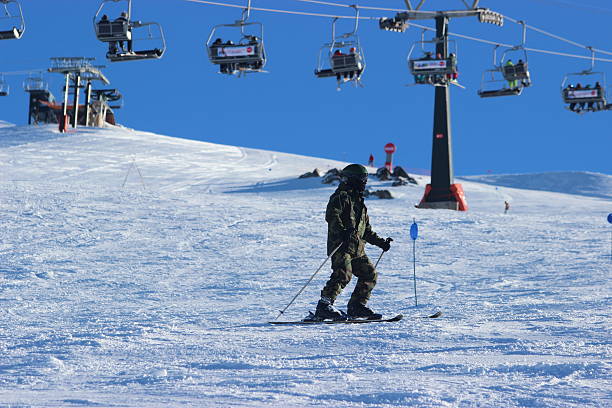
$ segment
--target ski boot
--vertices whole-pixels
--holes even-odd
[[[320,320],[346,320],[347,317],[345,313],[335,308],[330,298],[322,297],[319,301],[317,305],[314,317]]]
[[[369,320],[375,320],[382,319],[382,314],[376,313],[365,305],[361,303],[357,302],[350,302],[347,307],[347,313],[351,319],[362,318]]]

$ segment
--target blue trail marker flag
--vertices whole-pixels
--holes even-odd
[[[417,236],[418,238],[418,226],[415,219],[413,219],[413,223],[410,228],[410,235],[413,241],[413,276],[414,288],[415,304],[415,308],[418,304],[417,300],[416,279],[416,247],[415,247]]]
[[[414,221],[410,229],[410,235],[413,240],[416,240],[418,236],[418,226],[416,222]],[[610,214],[611,215],[612,217],[612,214]],[[610,217],[609,218],[610,220]]]
[[[612,213],[610,213],[607,218],[608,222],[612,224]]]

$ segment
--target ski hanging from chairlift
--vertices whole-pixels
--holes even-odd
[[[318,59],[317,69],[315,69],[315,76],[318,78],[336,77],[339,91],[342,84],[351,82],[358,86],[363,86],[361,83],[361,78],[366,66],[364,53],[357,34],[359,19],[359,9],[353,5],[356,13],[353,31],[337,35],[336,28],[337,17],[333,18],[332,23],[332,35],[331,42],[324,44],[321,48]]]
[[[0,40],[17,39],[21,38],[25,30],[25,21],[20,3],[16,0],[0,0],[0,3],[2,3],[3,15],[0,15]]]
[[[561,85],[561,92],[563,100],[567,105],[566,108],[573,112],[580,114],[588,112],[597,112],[601,111],[612,110],[612,104],[607,102],[606,76],[604,72],[594,72],[595,51],[589,48],[592,54],[591,59],[591,67],[583,71],[575,73],[569,73],[565,75]]]
[[[247,73],[262,72],[267,62],[264,41],[264,29],[262,24],[258,22],[247,22],[250,16],[251,4],[251,0],[248,0],[247,6],[243,11],[241,19],[229,24],[222,24],[214,26],[208,38],[206,45],[208,56],[211,63],[219,66],[219,73],[223,74],[240,76]],[[240,30],[239,36],[235,34],[236,29]],[[225,35],[233,36],[235,41]],[[224,38],[218,33],[222,33]]]
[[[132,0],[102,0],[102,1],[93,19],[94,27],[97,39],[102,42],[107,43],[109,48],[106,56],[111,62],[132,61],[136,60],[157,59],[161,58],[165,52],[166,46],[165,39],[161,25],[155,22],[150,22],[132,21]],[[106,13],[109,3],[127,3],[115,19],[111,19]],[[147,49],[133,49],[135,44],[147,43],[152,45]],[[145,36],[139,36],[146,32]]]

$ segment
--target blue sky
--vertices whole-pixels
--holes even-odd
[[[95,56],[112,83],[125,95],[125,107],[117,112],[118,121],[126,126],[178,137],[364,163],[372,152],[378,166],[384,163],[383,145],[391,141],[398,147],[394,164],[421,170],[430,168],[434,89],[427,86],[403,86],[412,82],[405,59],[410,46],[421,37],[421,29],[411,28],[402,34],[379,31],[377,21],[361,21],[359,33],[368,66],[362,78],[365,88],[346,87],[337,93],[334,79],[316,79],[313,74],[321,45],[330,39],[330,18],[295,16],[254,11],[250,20],[264,23],[268,74],[254,74],[242,79],[220,75],[207,58],[204,45],[212,26],[239,19],[240,9],[200,5],[180,0],[133,0],[133,19],[159,22],[164,28],[168,45],[165,57],[158,61],[110,63],[105,61],[106,46],[95,39],[91,21],[100,3],[96,0],[21,0],[28,27],[21,41],[0,41],[0,72],[48,68],[50,56]],[[612,111],[578,115],[564,109],[559,87],[565,74],[588,68],[590,61],[530,52],[529,59],[534,85],[518,97],[480,99],[477,94],[483,70],[492,66],[492,46],[457,38],[460,81],[467,89],[452,88],[451,93],[455,176],[490,173],[528,173],[546,171],[583,170],[612,174]],[[585,45],[612,51],[612,39],[609,22],[612,17],[612,3],[607,0],[528,0],[504,1],[482,0],[481,5]],[[508,21],[502,28],[479,23],[475,17],[451,20],[450,31],[510,44],[520,43],[521,29]],[[27,96],[20,88],[24,76],[6,76],[13,94],[0,99],[0,119],[23,125],[27,119]],[[253,0],[253,7],[288,9],[347,15],[350,9],[309,5],[290,0]],[[527,47],[586,55],[586,50],[528,31]],[[458,9],[464,7],[459,0],[427,0],[425,9]],[[362,0],[361,5],[401,8],[402,0]],[[48,74],[47,78],[56,97],[61,98],[61,77]],[[596,70],[606,72],[612,85],[612,63],[596,63]],[[362,12],[368,16],[394,16],[394,12]],[[225,0],[239,5],[247,1]]]

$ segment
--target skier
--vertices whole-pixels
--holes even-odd
[[[508,201],[504,201],[504,203],[505,209],[504,214],[507,214],[508,210],[509,212],[510,206],[510,205]]]
[[[340,249],[336,251],[332,257],[332,275],[321,292],[321,298],[317,304],[315,317],[319,319],[327,319],[340,320],[347,318],[345,314],[338,310],[333,306],[335,299],[348,284],[354,274],[358,280],[347,307],[347,313],[352,318],[381,319],[382,315],[375,313],[366,306],[368,300],[377,280],[377,273],[365,253],[364,248],[366,242],[378,246],[385,252],[390,249],[391,238],[384,239],[380,237],[372,230],[363,197],[368,175],[366,168],[359,164],[350,164],[341,171],[342,182],[331,196],[326,211],[326,220],[328,224],[327,254],[331,254],[340,244]]]

